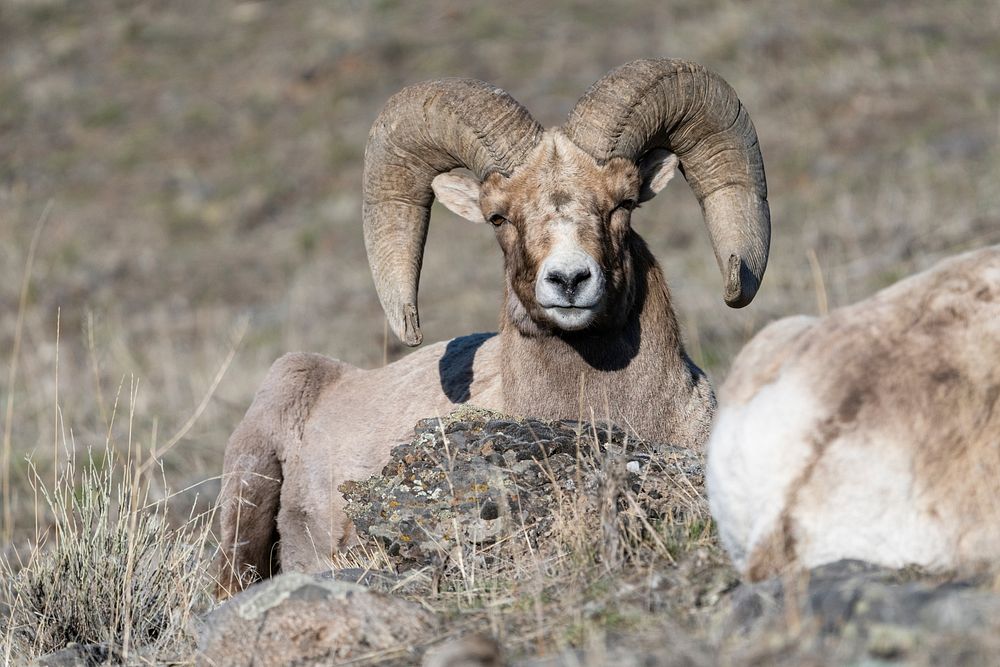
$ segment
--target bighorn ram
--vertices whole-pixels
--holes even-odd
[[[373,125],[365,153],[363,216],[365,243],[377,291],[392,330],[408,346],[422,341],[417,310],[417,286],[433,197],[469,220],[491,223],[504,255],[506,287],[499,334],[478,334],[432,345],[382,369],[364,370],[315,354],[289,354],[275,363],[226,449],[222,493],[222,590],[239,589],[247,579],[281,569],[316,569],[355,537],[337,486],[376,474],[419,418],[445,413],[462,401],[511,413],[574,419],[592,409],[647,437],[694,447],[704,446],[716,402],[707,378],[686,356],[662,272],[640,236],[630,227],[631,210],[663,189],[678,164],[699,201],[725,281],[725,302],[738,308],[753,299],[766,266],[770,227],[764,172],[755,129],[734,91],[720,77],[698,65],[677,60],[643,60],[617,68],[595,83],[576,105],[565,126],[545,131],[507,92],[478,80],[448,79],[412,85],[391,98]],[[473,176],[446,172],[465,167]]]
[[[752,581],[767,577],[795,564],[808,567],[844,558],[862,559],[893,567],[914,564],[936,569],[971,566],[1000,559],[1000,267],[1000,245],[955,257],[824,318],[797,317],[781,320],[765,328],[740,352],[720,393],[720,405],[708,447],[707,483],[711,507],[724,543],[738,567]]]

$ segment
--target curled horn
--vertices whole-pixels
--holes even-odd
[[[732,307],[743,307],[753,300],[766,267],[770,240],[770,219],[765,176],[757,135],[749,116],[733,89],[718,75],[697,64],[681,60],[659,59],[634,61],[613,70],[596,82],[575,106],[564,129],[569,138],[599,161],[620,157],[636,161],[652,148],[665,148],[678,155],[681,170],[700,203],[717,260],[725,281],[725,302]]]
[[[463,166],[482,179],[494,171],[509,175],[538,141],[543,130],[526,109],[503,90],[482,81],[467,79],[444,79],[409,86],[390,98],[373,125],[366,145],[363,184],[363,225],[367,255],[380,301],[392,330],[405,345],[414,346],[422,342],[417,305],[417,291],[433,196],[431,181],[438,174]]]

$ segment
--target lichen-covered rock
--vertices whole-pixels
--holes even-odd
[[[565,421],[549,422],[532,419],[517,419],[466,407],[444,419],[426,419],[417,424],[415,440],[395,447],[381,476],[343,485],[348,512],[362,537],[377,539],[401,569],[475,556],[491,560],[498,552],[489,548],[515,536],[522,544],[539,545],[550,537],[558,517],[557,509],[573,502],[583,502],[583,510],[598,513],[612,523],[621,519],[633,522],[636,533],[655,523],[683,520],[685,513],[704,512],[702,457],[687,449],[647,443],[627,436],[619,427]],[[614,530],[593,536],[612,551],[618,531]]]
[[[422,573],[398,573],[366,567],[345,567],[332,569],[315,574],[316,578],[322,580],[334,580],[363,586],[371,590],[389,594],[403,596],[425,592],[428,583],[425,577],[418,576]]]
[[[198,663],[205,665],[316,665],[368,659],[381,661],[408,656],[413,661],[412,647],[429,641],[437,624],[436,617],[417,604],[370,590],[360,585],[294,573],[281,575],[251,588],[232,598],[209,615],[200,634]]]
[[[772,650],[769,662],[796,664],[810,657],[821,658],[828,664],[842,664],[874,659],[899,661],[908,664],[993,664],[1000,646],[1000,596],[993,590],[990,577],[953,578],[912,569],[894,570],[859,561],[843,560],[800,573],[738,587],[723,609],[721,636],[738,639],[733,645],[740,646],[740,637],[759,651]]]
[[[790,603],[801,606],[801,613],[817,621],[819,630],[825,634],[840,632],[853,623],[861,630],[872,623],[904,625],[947,630],[962,629],[989,622],[1000,624],[1000,597],[987,590],[977,590],[976,579],[943,580],[914,568],[895,570],[856,560],[843,560],[791,577],[777,577],[763,582],[741,586],[734,592],[732,615],[729,620],[734,630],[751,631],[761,624],[773,621],[774,612]]]

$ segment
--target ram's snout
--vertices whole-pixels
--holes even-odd
[[[535,284],[535,296],[538,304],[557,327],[572,332],[585,328],[593,322],[603,305],[605,293],[605,281],[602,269],[596,260],[572,240],[563,237],[539,268]]]

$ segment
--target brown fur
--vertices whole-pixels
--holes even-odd
[[[774,530],[756,544],[749,556],[745,572],[746,580],[753,582],[762,581],[782,574],[788,566],[796,561],[796,549],[794,532],[789,524],[784,518]]]
[[[550,418],[608,418],[642,437],[700,449],[707,437],[715,402],[707,378],[688,358],[681,343],[680,334],[662,273],[640,237],[633,232],[629,239],[629,256],[635,265],[633,310],[623,316],[626,323],[613,334],[584,332],[543,336],[525,334],[509,320],[501,321],[501,344],[504,358],[512,362],[501,375],[506,411]]]
[[[529,157],[525,164],[509,178],[494,173],[483,182],[480,202],[484,219],[500,214],[507,221],[497,227],[497,238],[504,255],[508,286],[507,301],[507,321],[527,335],[553,333],[554,329],[535,300],[535,284],[538,268],[551,251],[553,240],[553,221],[572,219],[581,248],[594,257],[604,270],[607,281],[607,309],[593,328],[620,329],[634,308],[634,277],[643,270],[633,266],[632,242],[636,236],[630,226],[630,208],[619,207],[622,202],[638,200],[642,184],[638,166],[620,158],[601,165],[558,133],[551,133]]]
[[[1000,309],[977,294],[1000,295],[1000,283],[988,281],[984,269],[993,269],[992,277],[1000,277],[1000,249],[994,248],[963,256],[882,292],[869,301],[840,311],[813,341],[812,349],[822,350],[828,359],[852,360],[850,364],[834,364],[824,369],[821,388],[828,405],[838,406],[831,419],[837,431],[850,428],[893,433],[897,446],[905,446],[913,455],[914,475],[923,482],[923,500],[930,506],[945,508],[971,519],[987,508],[995,526],[1000,526],[1000,494],[991,494],[984,506],[977,509],[973,489],[994,488],[1000,462],[1000,415],[993,408],[1000,379]],[[995,481],[987,484],[986,472]]]

